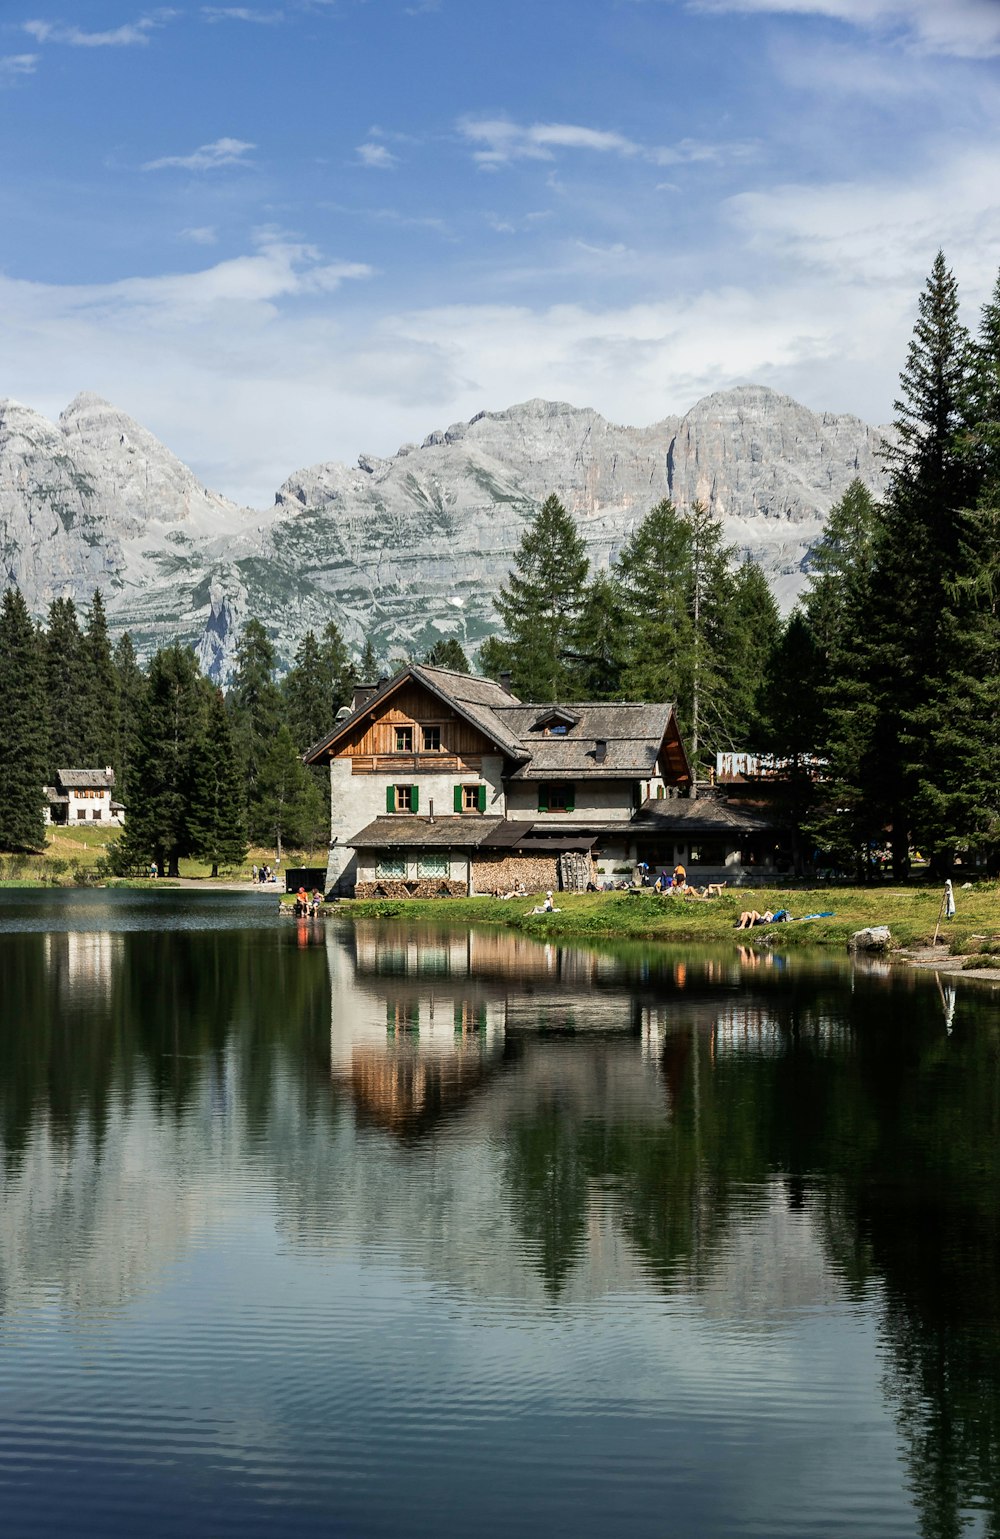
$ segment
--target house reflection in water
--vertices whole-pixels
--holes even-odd
[[[116,965],[121,965],[125,937],[121,933],[107,932],[67,931],[45,933],[44,938],[44,953],[46,969],[54,983],[60,999],[65,1002],[71,998],[78,1002],[105,1000],[111,992]]]

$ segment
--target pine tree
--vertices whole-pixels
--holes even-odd
[[[45,641],[45,693],[48,721],[48,734],[46,756],[46,779],[52,783],[59,768],[89,768],[87,753],[89,739],[87,662],[75,605],[71,599],[56,599],[50,606]]]
[[[43,696],[44,669],[39,640],[19,589],[10,587],[4,592],[0,614],[0,847],[9,850],[38,849],[44,845],[43,810],[46,741]]]
[[[359,681],[364,684],[374,684],[380,676],[381,668],[372,641],[368,637],[359,660],[357,670]]]
[[[728,595],[715,616],[717,658],[715,668],[719,692],[714,727],[710,712],[706,720],[706,733],[712,746],[763,748],[767,734],[765,694],[772,672],[772,660],[786,633],[765,573],[749,556],[727,580]]]
[[[325,804],[318,788],[299,756],[288,728],[282,724],[273,736],[262,758],[258,796],[252,808],[251,836],[257,844],[274,845],[279,861],[286,843],[297,846],[312,845],[328,838],[329,823]]]
[[[131,857],[154,858],[162,872],[177,876],[179,858],[192,852],[194,841],[189,817],[196,754],[200,751],[206,727],[206,682],[201,678],[193,651],[176,643],[160,650],[150,662],[133,763],[129,775],[129,803],[123,844]]]
[[[947,604],[961,565],[962,511],[975,497],[975,480],[968,450],[968,413],[972,356],[968,334],[959,321],[957,286],[939,251],[918,306],[918,317],[901,380],[901,396],[895,407],[898,444],[891,458],[892,479],[877,540],[867,623],[867,685],[875,716],[863,790],[865,806],[890,830],[894,874],[900,878],[909,870],[909,844],[913,833],[913,798],[926,768],[927,744],[921,728],[928,694],[948,674],[951,638]]]
[[[691,723],[691,663],[693,636],[689,602],[691,552],[689,528],[671,502],[665,500],[654,507],[623,545],[613,572],[621,594],[628,640],[624,657],[623,686],[627,698],[681,702],[682,732],[689,734]]]
[[[118,711],[118,690],[105,609],[100,591],[95,590],[86,618],[82,647],[86,693],[85,706],[86,731],[83,764],[89,767],[101,768],[108,765],[120,770],[116,760],[119,739],[117,715]]]
[[[568,657],[569,669],[567,698],[596,701],[623,699],[623,676],[628,643],[628,623],[619,585],[610,573],[599,572],[584,590],[583,602],[572,636],[572,650]]]
[[[131,637],[126,631],[116,644],[113,657],[115,675],[117,742],[113,763],[116,768],[116,786],[118,797],[127,807],[131,778],[146,687],[146,678],[138,663]]]
[[[429,666],[445,669],[464,674],[469,674],[471,670],[465,653],[460,643],[453,636],[436,642],[424,656],[423,662]]]
[[[235,742],[245,771],[245,804],[251,833],[256,825],[261,793],[259,787],[262,763],[281,721],[281,696],[273,677],[275,665],[275,651],[261,623],[254,618],[246,623],[236,648],[236,668],[227,703],[233,714]]]
[[[238,760],[229,713],[220,690],[214,689],[208,704],[205,730],[193,747],[188,821],[192,852],[212,864],[211,876],[218,876],[220,865],[234,867],[242,864],[247,852],[243,804],[244,781],[242,767]]]
[[[555,700],[568,688],[570,674],[565,652],[572,647],[573,633],[581,611],[589,563],[582,540],[570,515],[555,495],[551,495],[527,524],[506,582],[500,589],[495,604],[504,624],[513,688],[522,699]]]

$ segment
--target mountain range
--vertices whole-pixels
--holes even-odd
[[[699,498],[722,519],[727,540],[761,564],[786,610],[805,584],[810,549],[822,533],[827,513],[856,476],[878,495],[888,433],[849,415],[819,414],[763,386],[745,386],[707,396],[685,414],[639,428],[612,424],[593,410],[537,399],[453,425],[383,458],[362,454],[354,467],[328,461],[291,474],[264,512],[239,507],[213,491],[144,428],[100,397],[82,393],[54,422],[13,400],[0,401],[0,568],[4,584],[17,583],[39,618],[54,597],[71,596],[82,606],[100,586],[114,633],[129,629],[141,656],[176,638],[195,645],[204,669],[222,682],[229,676],[240,627],[249,615],[262,620],[286,666],[302,633],[335,619],[355,650],[370,638],[380,656],[423,653],[437,638],[454,637],[470,652],[497,627],[492,598],[506,575],[527,519],[553,490],[573,514],[595,566],[605,566],[649,509],[666,496],[682,507]]]

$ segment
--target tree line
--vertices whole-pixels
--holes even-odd
[[[644,518],[605,572],[592,573],[574,521],[556,497],[550,497],[530,524],[496,604],[506,633],[483,644],[480,661],[493,678],[509,672],[514,692],[528,699],[673,699],[696,772],[706,772],[717,750],[736,747],[777,755],[789,765],[785,809],[801,865],[809,853],[863,876],[873,851],[889,844],[894,876],[905,877],[913,848],[923,849],[938,872],[950,869],[959,850],[995,870],[1000,858],[1000,278],[974,337],[961,322],[956,281],[939,251],[919,302],[886,457],[887,489],[878,502],[857,479],[831,513],[824,536],[812,553],[806,595],[783,623],[760,569],[724,547],[720,523],[699,503],[685,511],[663,501]]]
[[[957,282],[939,252],[919,301],[887,455],[887,490],[879,502],[856,480],[831,513],[823,538],[811,554],[807,592],[784,622],[760,567],[725,545],[720,521],[698,502],[686,510],[662,501],[643,518],[605,571],[593,571],[574,520],[554,494],[529,521],[496,604],[505,631],[481,644],[477,665],[526,700],[673,700],[697,777],[706,777],[720,748],[773,753],[789,765],[784,807],[801,863],[809,853],[864,875],[874,848],[890,844],[894,875],[905,876],[916,845],[943,871],[960,850],[994,867],[1000,854],[1000,279],[974,337],[960,321]],[[113,764],[128,813],[123,855],[155,857],[170,871],[182,854],[197,854],[217,865],[238,863],[248,844],[312,843],[325,837],[325,791],[299,755],[329,728],[359,678],[370,682],[381,672],[372,644],[353,662],[334,623],[303,638],[290,671],[278,682],[274,649],[260,621],[248,621],[238,643],[235,674],[225,698],[200,672],[189,648],[165,646],[141,669],[127,634],[112,649],[99,593],[80,622],[71,600],[56,600],[43,627],[34,626],[16,589],[9,589],[0,618],[0,848],[32,848],[41,842],[40,786],[60,767]],[[468,672],[469,664],[457,640],[439,641],[423,661]]]
[[[145,870],[154,859],[162,872],[176,875],[180,858],[194,856],[218,869],[241,865],[251,844],[277,850],[325,845],[330,831],[326,774],[302,764],[302,753],[329,731],[340,708],[351,702],[357,679],[375,680],[380,664],[369,641],[359,659],[352,658],[335,622],[302,637],[292,665],[280,678],[275,650],[262,623],[253,618],[244,626],[236,648],[234,674],[225,693],[202,673],[192,649],[177,642],[160,648],[143,668],[127,632],[113,646],[99,590],[81,617],[70,598],[54,600],[43,625],[34,622],[17,587],[11,587],[0,604],[0,850],[34,850],[44,845],[44,786],[54,786],[59,769],[113,768],[116,796],[126,807],[125,829],[107,857],[118,874]],[[445,640],[426,653],[425,662],[469,671],[458,642]]]

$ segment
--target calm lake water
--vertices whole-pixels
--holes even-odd
[[[5,1535],[571,1536],[575,1539],[998,1534],[1000,1524],[1000,992],[813,957],[545,946],[506,934],[280,920],[270,897],[159,892],[0,893],[0,1531]]]

